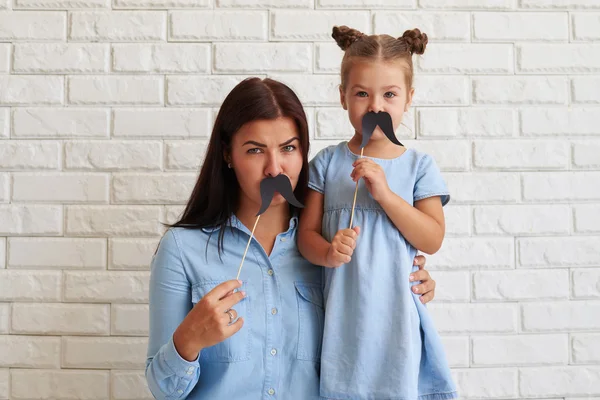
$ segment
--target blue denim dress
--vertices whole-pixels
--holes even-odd
[[[417,250],[407,242],[380,206],[372,197],[361,179],[359,185],[353,225],[362,227],[351,262],[336,268],[323,268],[324,276],[325,322],[322,352],[320,394],[326,398],[335,399],[442,400],[456,398],[457,394],[441,341],[426,307],[411,290],[409,274],[417,269],[412,263]],[[310,165],[310,188],[325,195],[322,234],[329,242],[339,230],[349,227],[355,184],[351,179],[352,164],[359,156],[349,150],[346,142],[324,149],[315,156]],[[411,205],[418,200],[439,195],[444,206],[450,199],[447,187],[433,158],[413,149],[408,149],[400,156],[393,159],[372,158],[384,169],[389,187]]]

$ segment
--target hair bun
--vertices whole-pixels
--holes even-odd
[[[405,31],[400,39],[404,41],[407,45],[408,49],[411,54],[423,54],[425,50],[426,46],[428,42],[428,38],[426,34],[421,32],[418,28],[413,29]]]
[[[351,45],[359,39],[366,35],[361,32],[355,29],[350,28],[347,26],[334,26],[332,32],[332,36],[340,48],[345,51]]]

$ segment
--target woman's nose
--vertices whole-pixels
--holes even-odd
[[[282,171],[281,162],[278,155],[270,154],[269,155],[267,160],[267,164],[264,172],[266,176],[269,176],[274,177],[278,175],[283,172]]]

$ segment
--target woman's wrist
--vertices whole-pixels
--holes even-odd
[[[184,359],[189,362],[191,362],[197,359],[200,351],[200,349],[191,349],[189,345],[189,341],[186,339],[184,334],[180,328],[177,328],[173,335],[173,342],[176,350],[180,357]]]

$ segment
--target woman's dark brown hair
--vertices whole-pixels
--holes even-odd
[[[294,193],[297,199],[302,202],[307,191],[308,179],[308,165],[309,137],[307,120],[302,104],[294,92],[285,84],[268,78],[262,79],[254,77],[246,79],[235,86],[225,99],[218,113],[209,142],[205,159],[197,181],[184,211],[179,221],[169,226],[195,229],[204,228],[220,228],[218,243],[219,254],[223,251],[223,240],[225,228],[238,205],[240,187],[233,169],[229,169],[224,159],[224,150],[229,151],[233,135],[245,124],[257,120],[272,120],[281,117],[287,117],[294,121],[302,150],[303,164]]]

